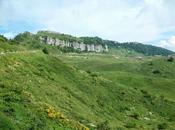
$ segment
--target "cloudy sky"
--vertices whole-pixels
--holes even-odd
[[[50,30],[59,32],[66,33],[78,36],[97,36],[101,37],[105,39],[115,40],[120,42],[131,41],[135,41],[150,44],[167,48],[175,51],[175,0],[0,0],[0,33],[8,37],[12,37],[18,33],[26,31],[35,32],[39,30]]]

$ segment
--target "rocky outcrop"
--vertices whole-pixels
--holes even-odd
[[[66,47],[72,47],[74,49],[82,51],[91,52],[108,52],[108,47],[107,45],[103,46],[100,44],[96,45],[98,44],[84,44],[82,41],[81,43],[75,42],[69,42],[65,41],[55,38],[54,38],[47,36],[40,36],[39,38],[42,43],[44,43],[55,46]]]

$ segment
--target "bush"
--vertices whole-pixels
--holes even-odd
[[[91,74],[91,71],[89,70],[85,71],[89,74]]]
[[[11,119],[4,115],[5,114],[0,113],[0,130],[17,130],[17,129]]]
[[[110,126],[109,128],[108,123],[106,120],[105,122],[103,122],[97,125],[97,130],[110,130]]]
[[[129,123],[125,124],[125,127],[128,128],[136,128],[136,124],[132,122],[128,122]]]
[[[153,62],[151,62],[149,63],[147,64],[151,66],[153,65]]]
[[[46,47],[42,50],[44,54],[49,54],[49,52],[47,48]]]
[[[91,73],[90,75],[93,77],[98,77],[98,74],[96,73]]]
[[[175,59],[171,56],[169,57],[168,57],[167,61],[169,62],[173,62],[174,60]]]
[[[72,47],[65,47],[67,46],[63,47],[58,47],[60,46],[56,47],[63,52],[66,53],[72,52],[79,53],[82,51],[79,49],[75,49]]]
[[[167,123],[161,123],[163,124],[158,124],[157,128],[160,130],[164,130],[168,127]]]
[[[43,46],[41,44],[37,43],[33,43],[31,44],[32,48],[37,49],[41,48]]]
[[[128,116],[130,116],[130,117],[138,120],[139,118],[139,114],[135,113],[132,114]]]
[[[7,40],[7,38],[6,38],[2,35],[0,35],[0,42],[6,42]]]
[[[161,73],[160,70],[156,69],[151,72],[154,74],[160,74]]]

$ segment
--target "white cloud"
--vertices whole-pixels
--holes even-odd
[[[163,48],[164,48],[168,45],[166,44],[170,44],[165,40],[161,40],[159,46]]]
[[[14,37],[16,34],[12,32],[6,32],[8,33],[3,33],[2,35],[9,39],[15,38]]]
[[[169,43],[170,43],[175,46],[175,36],[173,36],[169,39]]]
[[[175,30],[175,2],[172,0],[167,1],[167,0],[116,0],[59,0],[61,1],[55,0],[0,0],[0,24],[5,24],[9,22],[24,21],[40,24],[45,27],[44,29],[62,32],[80,36],[85,35],[90,35],[92,36],[97,35],[109,39],[120,41],[133,41],[146,42],[153,41],[159,39],[164,39],[163,33],[170,31]]]
[[[167,48],[167,49],[175,51],[175,36],[170,37],[168,40],[161,40],[159,44],[160,47]]]

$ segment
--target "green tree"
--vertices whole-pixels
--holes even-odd
[[[49,52],[47,48],[46,47],[42,50],[44,54],[49,54]]]

